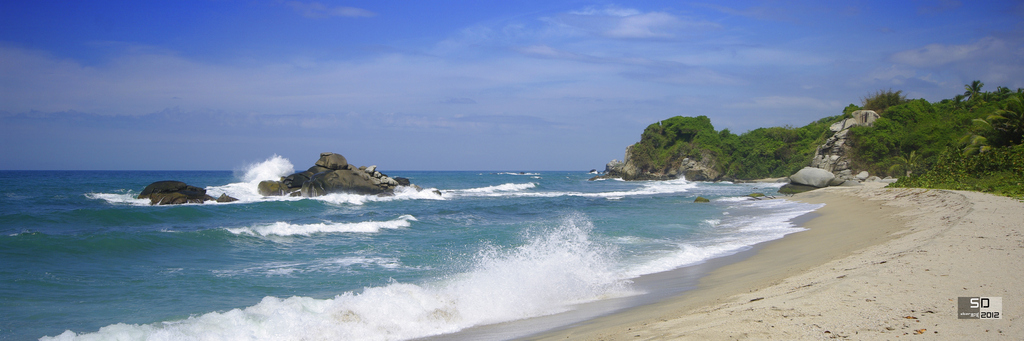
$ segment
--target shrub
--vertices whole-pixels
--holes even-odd
[[[893,92],[890,88],[889,90],[880,90],[873,94],[865,97],[862,100],[862,107],[866,110],[873,110],[880,114],[890,107],[898,105],[907,102],[906,98],[902,94],[902,90]]]

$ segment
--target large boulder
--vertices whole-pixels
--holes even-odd
[[[339,154],[327,152],[325,153],[321,153],[320,158],[315,164],[315,165],[327,168],[331,170],[338,170],[345,169],[348,164],[346,158]]]
[[[287,194],[291,192],[288,187],[284,182],[278,181],[266,180],[260,182],[257,187],[259,194],[265,196],[282,196]]]
[[[831,181],[835,178],[835,175],[828,171],[823,169],[811,167],[805,167],[790,177],[791,183],[816,187],[819,188],[827,187]]]
[[[207,200],[217,200],[206,194],[206,189],[188,185],[180,181],[159,181],[150,184],[139,194],[138,199],[150,199],[150,205],[157,205],[179,204],[192,203],[202,203]]]
[[[385,187],[380,185],[380,179],[375,183],[370,179],[375,179],[367,173],[363,171],[346,169],[341,169],[332,171],[317,173],[308,181],[303,184],[300,191],[304,197],[314,197],[339,192],[361,194],[380,194],[388,190]]]

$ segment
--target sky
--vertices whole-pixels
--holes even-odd
[[[740,133],[761,127],[800,126],[837,113],[871,93],[888,89],[934,102],[960,94],[971,80],[983,80],[986,90],[1024,88],[1024,1],[903,1],[280,1],[276,0],[106,1],[0,1],[0,170],[238,170],[279,154],[301,170],[313,165],[321,152],[339,152],[355,165],[378,165],[381,170],[602,170],[609,160],[622,159],[626,147],[638,141],[645,126],[675,116],[708,116],[715,128]]]

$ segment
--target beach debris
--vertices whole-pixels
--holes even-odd
[[[748,302],[753,302],[757,301],[762,300],[765,298],[763,297],[760,297],[752,299]]]
[[[914,331],[914,334],[917,335],[923,334],[926,330],[927,329],[919,329]]]

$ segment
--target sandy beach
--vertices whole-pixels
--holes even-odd
[[[799,194],[786,200],[827,204],[799,224],[809,229],[766,244],[751,257],[716,269],[700,280],[698,287],[679,296],[589,321],[578,326],[541,335],[536,340],[700,340],[765,339],[788,340],[829,339],[880,340],[924,338],[950,340],[979,339],[1024,340],[1024,323],[1020,322],[1024,292],[1024,203],[1004,197],[972,192],[914,189],[886,189],[880,183],[857,187],[832,187]],[[1002,297],[1002,319],[957,319],[958,297]]]

